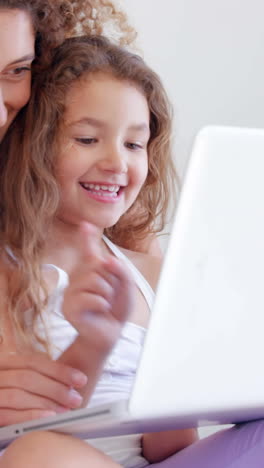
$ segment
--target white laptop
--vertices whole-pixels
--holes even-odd
[[[69,432],[84,438],[89,438],[196,426],[200,425],[237,422],[264,417],[264,372],[263,368],[264,350],[264,130],[213,126],[202,129],[196,139],[170,238],[159,283],[153,312],[134,386],[129,400],[82,410],[76,410],[54,417],[0,428],[0,444],[4,444],[13,438],[36,429]]]

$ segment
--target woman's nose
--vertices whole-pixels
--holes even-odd
[[[0,87],[0,127],[4,126],[6,124],[7,120],[7,109],[4,100],[3,90],[1,89],[1,85]]]

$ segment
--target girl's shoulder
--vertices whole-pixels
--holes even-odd
[[[162,258],[157,256],[152,255],[148,253],[145,253],[133,251],[118,247],[123,253],[134,265],[146,279],[154,291],[156,290],[158,280],[162,264]]]

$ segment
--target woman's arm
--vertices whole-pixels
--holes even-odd
[[[198,440],[198,434],[196,429],[183,429],[179,430],[161,432],[144,434],[142,438],[142,452],[144,457],[151,463],[159,462],[165,459],[179,451],[185,448],[193,443]]]

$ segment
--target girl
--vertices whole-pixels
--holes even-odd
[[[135,35],[133,29],[128,26],[125,15],[117,9],[111,1],[104,0],[0,0],[0,142],[18,112],[27,102],[30,96],[31,88],[31,67],[32,61],[47,66],[53,49],[67,37],[77,33],[95,34],[100,33],[106,26],[111,25],[121,43],[131,43]],[[31,369],[31,379],[34,379],[36,386],[42,372],[42,377],[50,390],[48,394],[42,395],[42,410],[50,409],[51,402],[55,401],[64,406],[66,402],[63,394],[65,381],[71,383],[77,379],[77,385],[81,386],[86,377],[68,366],[57,365],[37,355],[34,358],[34,369]],[[2,405],[1,390],[0,391],[0,422],[8,424],[41,416],[43,413],[31,406],[29,400],[23,411],[17,412],[14,408],[12,413],[7,413]],[[28,360],[21,357],[13,356],[13,366],[20,367],[26,374],[28,371]],[[159,254],[158,244],[150,238],[145,240],[139,248],[146,251],[152,249]],[[0,375],[9,363],[9,357],[1,354],[0,359]],[[53,380],[55,375],[60,385]],[[78,401],[73,401],[76,406]]]
[[[77,32],[88,34],[99,33],[110,24],[117,35],[119,41],[126,44],[130,43],[135,35],[133,29],[128,26],[125,15],[117,9],[111,1],[103,0],[0,0],[0,142],[18,112],[27,102],[30,96],[31,88],[31,67],[32,61],[47,66],[53,49],[64,40],[66,36],[71,36]],[[65,383],[76,384],[79,389],[86,380],[84,375],[68,366],[62,365],[56,364],[36,354],[32,363],[31,378],[37,386],[41,376],[49,391],[42,395],[42,400],[38,402],[37,409],[31,405],[29,399],[22,412],[14,409],[7,414],[2,402],[5,401],[5,393],[0,388],[0,423],[9,424],[42,416],[44,410],[50,410],[51,403],[55,400],[60,406],[69,405],[69,400],[65,401]],[[21,369],[27,376],[28,370],[28,359],[13,355],[12,360],[12,365]],[[2,353],[0,357],[0,371],[1,379],[10,362],[10,358]],[[80,404],[80,395],[75,395],[69,406]]]
[[[31,65],[34,58],[36,62],[48,63],[51,51],[67,37],[78,34],[99,34],[105,30],[111,30],[117,41],[123,44],[131,44],[135,36],[135,31],[128,25],[125,14],[109,0],[0,0],[0,48],[1,52],[0,59],[0,142],[17,113],[27,102],[30,96],[31,74]],[[158,241],[152,235],[140,242],[139,249],[143,251],[150,251],[161,257],[161,253]]]
[[[142,271],[154,288],[158,275],[158,263],[156,259],[131,251],[146,234],[154,232],[156,215],[160,213],[160,223],[163,224],[168,198],[174,175],[170,152],[170,138],[171,120],[166,95],[158,78],[139,58],[111,45],[105,39],[84,37],[67,40],[56,52],[52,62],[44,73],[41,66],[35,74],[31,101],[26,109],[21,112],[3,142],[0,173],[1,199],[1,238],[3,249],[2,270],[9,280],[7,291],[9,319],[7,326],[11,336],[12,350],[20,349],[38,342],[41,350],[48,330],[47,341],[53,358],[57,358],[72,342],[77,334],[65,318],[78,330],[86,355],[73,355],[72,364],[87,373],[90,387],[84,395],[86,399],[91,394],[91,375],[97,375],[90,366],[101,368],[105,356],[117,338],[120,323],[124,321],[133,290],[124,272],[113,263],[115,255],[128,257],[138,269],[132,268],[139,288],[134,295],[136,303],[119,341],[106,365],[90,404],[117,398],[130,392],[143,340],[153,294],[152,290],[138,270]],[[43,301],[38,292],[41,283],[41,292],[53,287],[52,280],[40,266],[55,264],[63,281],[66,272],[77,285],[75,297],[65,294],[64,317],[59,313],[57,288],[50,296],[49,306],[42,315]],[[133,436],[122,439],[122,451],[117,444],[118,439],[98,442],[100,447],[126,466],[143,466],[148,463],[141,455],[141,439]],[[69,454],[64,452],[64,444],[57,442],[53,461],[44,441],[49,434],[44,434],[40,445],[49,456],[46,462],[49,466],[69,461]],[[80,260],[80,227],[84,221],[96,226],[87,233],[92,242],[82,266]],[[14,457],[29,466],[30,461],[18,455],[19,443],[23,443],[23,454],[29,453],[25,448],[28,439],[14,442],[2,456],[5,463]],[[89,298],[89,308],[94,312],[84,319],[81,314],[76,314],[76,304],[82,290]],[[85,445],[86,459],[94,463],[95,455],[89,446]],[[193,431],[185,435],[180,443],[181,448],[193,439]],[[125,249],[122,255],[110,240],[121,243]],[[80,442],[70,438],[67,442],[67,448],[78,443],[78,454]],[[112,295],[113,288],[127,294]],[[52,438],[63,440],[62,436],[52,434]],[[117,319],[110,329],[113,314]],[[13,184],[10,177],[14,177],[18,183]],[[99,455],[100,466],[105,463]],[[28,316],[29,304],[33,313]],[[40,315],[44,324],[38,323]]]
[[[0,176],[2,301],[8,334],[4,336],[3,347],[11,342],[14,352],[34,347],[43,350],[43,346],[48,347],[53,358],[59,357],[79,333],[83,351],[87,345],[87,356],[73,354],[73,359],[82,370],[86,364],[86,372],[94,378],[94,367],[101,368],[107,352],[115,342],[128,312],[129,318],[104,368],[89,405],[126,396],[130,392],[153,296],[151,285],[155,287],[158,274],[157,260],[133,251],[141,237],[155,229],[155,219],[159,212],[162,222],[174,173],[170,157],[170,112],[165,93],[158,78],[140,59],[117,47],[111,46],[104,38],[68,39],[55,53],[50,67],[45,73],[40,69],[34,80],[32,100],[16,121],[3,143]],[[0,467],[94,467],[121,466],[134,467],[147,466],[149,461],[161,460],[174,452],[180,452],[156,467],[262,467],[263,422],[257,422],[223,432],[180,451],[196,438],[194,430],[173,431],[169,433],[98,440],[89,444],[71,437],[50,433],[38,432],[19,439],[10,445],[2,455]],[[137,287],[135,293],[124,266],[115,260],[114,256],[121,257],[131,272]],[[61,296],[69,274],[75,287],[66,289],[62,315],[60,308]],[[59,277],[58,285],[50,273],[55,271]],[[29,383],[19,382],[21,388]]]

